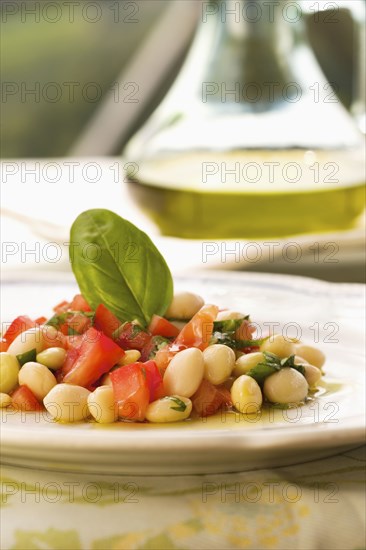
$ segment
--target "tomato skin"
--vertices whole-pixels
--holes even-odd
[[[245,319],[235,333],[235,338],[239,340],[250,340],[253,338],[253,334],[256,330],[254,326],[251,325],[249,320]]]
[[[3,336],[3,339],[9,346],[18,335],[27,330],[36,326],[36,323],[29,318],[27,315],[22,315],[15,318],[8,328]]]
[[[74,335],[69,335],[65,337],[65,349],[70,349],[77,348],[81,345],[83,337],[83,335],[76,334]]]
[[[44,350],[53,347],[60,347],[66,349],[67,345],[66,337],[59,331],[52,330],[52,327],[48,327],[48,325],[43,325],[42,329],[44,344]]]
[[[158,335],[162,336],[166,338],[176,338],[180,331],[178,328],[165,318],[158,315],[153,315],[148,330],[153,336]]]
[[[204,379],[195,394],[191,398],[194,410],[196,411],[199,416],[204,417],[215,414],[220,407],[224,404],[230,405],[231,401],[230,392],[224,388],[215,386],[208,381]]]
[[[101,332],[92,327],[85,332],[77,346],[69,349],[63,366],[60,375],[64,382],[81,386],[88,388],[101,377],[104,373],[109,372],[114,365],[122,358],[125,352],[109,338]]]
[[[149,402],[154,401],[164,396],[165,396],[165,392],[163,383],[163,379],[158,368],[154,360],[150,360],[145,362],[137,363],[145,374],[149,391]]]
[[[178,352],[190,347],[196,347],[203,350],[208,346],[213,330],[213,322],[217,315],[218,311],[217,306],[211,305],[204,305],[183,328],[175,340],[170,344],[158,351],[154,359],[162,375],[172,359]]]
[[[257,352],[261,349],[260,348],[259,346],[249,346],[239,350],[245,354],[247,354]]]
[[[47,322],[47,318],[43,316],[42,316],[40,317],[39,317],[34,321],[36,325],[42,325],[46,323]]]
[[[34,395],[32,391],[25,385],[21,385],[11,394],[12,400],[12,405],[15,409],[25,411],[39,411],[43,410],[43,406],[37,399]]]
[[[116,316],[103,304],[99,304],[95,311],[94,324],[96,329],[101,331],[110,338],[112,338],[114,333],[122,324]]]
[[[82,334],[88,330],[91,326],[91,318],[87,317],[81,313],[75,313],[68,319],[66,324],[67,326],[67,334],[69,334],[71,328],[71,332],[75,332],[79,334]]]
[[[52,310],[57,314],[64,313],[71,310],[74,311],[91,312],[92,310],[89,305],[85,299],[81,294],[74,295],[73,301],[69,302],[65,300],[56,305]]]
[[[215,386],[216,388],[220,393],[223,401],[222,404],[229,408],[230,407],[232,407],[232,401],[231,392],[223,385],[218,385],[220,386]]]
[[[213,322],[216,318],[218,311],[218,307],[214,305],[204,305],[183,328],[175,340],[174,343],[178,345],[184,345],[187,347],[196,347],[203,350],[208,346],[213,330]]]
[[[70,305],[70,309],[74,311],[91,312],[92,310],[91,308],[85,299],[81,294],[76,294],[78,295],[75,295]]]
[[[149,389],[147,379],[139,363],[134,363],[118,368],[110,373],[115,399],[118,409],[118,414],[120,418],[137,421],[144,421],[149,401]]]
[[[0,340],[0,352],[6,352],[10,344],[8,344],[2,337]]]

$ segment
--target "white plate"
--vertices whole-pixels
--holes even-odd
[[[164,426],[120,423],[104,426],[91,423],[60,425],[53,422],[43,413],[18,413],[2,410],[1,443],[3,463],[26,467],[106,474],[191,474],[235,471],[288,464],[327,456],[363,442],[365,413],[364,340],[363,285],[331,284],[306,278],[254,273],[205,273],[192,277],[178,278],[175,286],[199,292],[208,301],[248,313],[263,326],[278,323],[277,328],[290,336],[301,336],[305,341],[315,342],[327,354],[325,384],[314,401],[302,407],[286,411],[268,409],[258,418],[249,418],[231,413],[224,413],[211,418]],[[37,278],[12,275],[2,285],[2,323],[20,314],[35,316],[51,313],[52,305],[71,297],[78,289],[71,278],[37,274]]]

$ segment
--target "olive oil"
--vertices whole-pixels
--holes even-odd
[[[129,178],[130,191],[143,210],[156,222],[163,234],[186,238],[214,239],[219,238],[256,238],[260,239],[289,236],[295,234],[349,229],[355,225],[364,208],[364,173],[362,155],[347,150],[315,151],[295,149],[272,151],[253,150],[218,153],[186,153],[144,162],[136,176]]]

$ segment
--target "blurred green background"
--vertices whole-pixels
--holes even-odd
[[[1,158],[63,156],[68,152],[97,107],[98,103],[113,84],[124,66],[169,3],[163,0],[117,1],[106,1],[94,2],[74,2],[74,15],[66,2],[15,2],[3,1],[0,6],[2,23],[1,44]],[[347,10],[341,8],[338,12],[338,23],[332,25],[326,22],[322,11],[318,22],[308,15],[307,20],[310,41],[329,81],[336,84],[337,93],[344,104],[349,107],[352,101],[354,74],[354,57],[355,35],[354,26]],[[168,79],[151,105],[150,110],[156,105],[170,83]],[[36,90],[34,95],[29,90]]]

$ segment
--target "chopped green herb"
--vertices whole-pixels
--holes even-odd
[[[185,403],[181,400],[179,398],[170,396],[166,398],[168,399],[175,402],[177,406],[175,407],[169,407],[173,410],[175,410],[179,412],[183,412],[185,411],[187,407]]]
[[[67,327],[67,332],[68,336],[79,335],[81,334],[72,327],[70,326]]]
[[[56,314],[48,320],[45,324],[45,325],[52,326],[57,329],[58,329],[65,323],[75,315],[82,315],[85,317],[90,318],[93,323],[95,312],[91,312],[75,311],[71,310],[60,314]]]
[[[16,357],[21,366],[28,362],[36,361],[36,358],[37,352],[35,348],[33,349],[28,351],[24,353],[17,355]]]
[[[304,366],[300,365],[295,365],[294,360],[295,356],[293,355],[285,359],[281,359],[276,355],[272,353],[268,352],[263,352],[265,359],[263,362],[259,363],[248,372],[247,375],[253,377],[257,381],[259,385],[263,385],[265,379],[272,374],[284,368],[288,367],[293,368],[298,371],[303,375],[305,374]]]
[[[242,324],[244,320],[249,320],[249,315],[248,315],[238,319],[232,319],[220,321],[214,321],[214,331],[225,333],[235,332]]]
[[[151,344],[152,342],[152,348],[149,354],[149,359],[153,359],[158,351],[170,343],[172,341],[164,337],[157,335],[152,337]]]
[[[124,332],[125,328],[131,326],[132,324],[132,330],[130,334],[129,335],[129,339],[133,339],[133,338],[137,337],[140,332],[145,332],[141,325],[137,322],[135,321],[131,321],[133,322],[125,322],[120,325],[113,333],[112,335],[112,339],[118,339],[120,335]]]
[[[226,333],[214,332],[211,339],[210,344],[223,344],[235,350],[239,350],[248,347],[255,347],[260,346],[264,339],[250,340],[241,340],[235,338],[235,333]]]
[[[294,363],[295,357],[294,355],[291,356],[285,359],[282,359],[281,363],[281,367],[283,368],[285,367],[289,367],[294,369],[298,371],[304,376],[305,376],[305,369],[303,365],[297,365]]]

